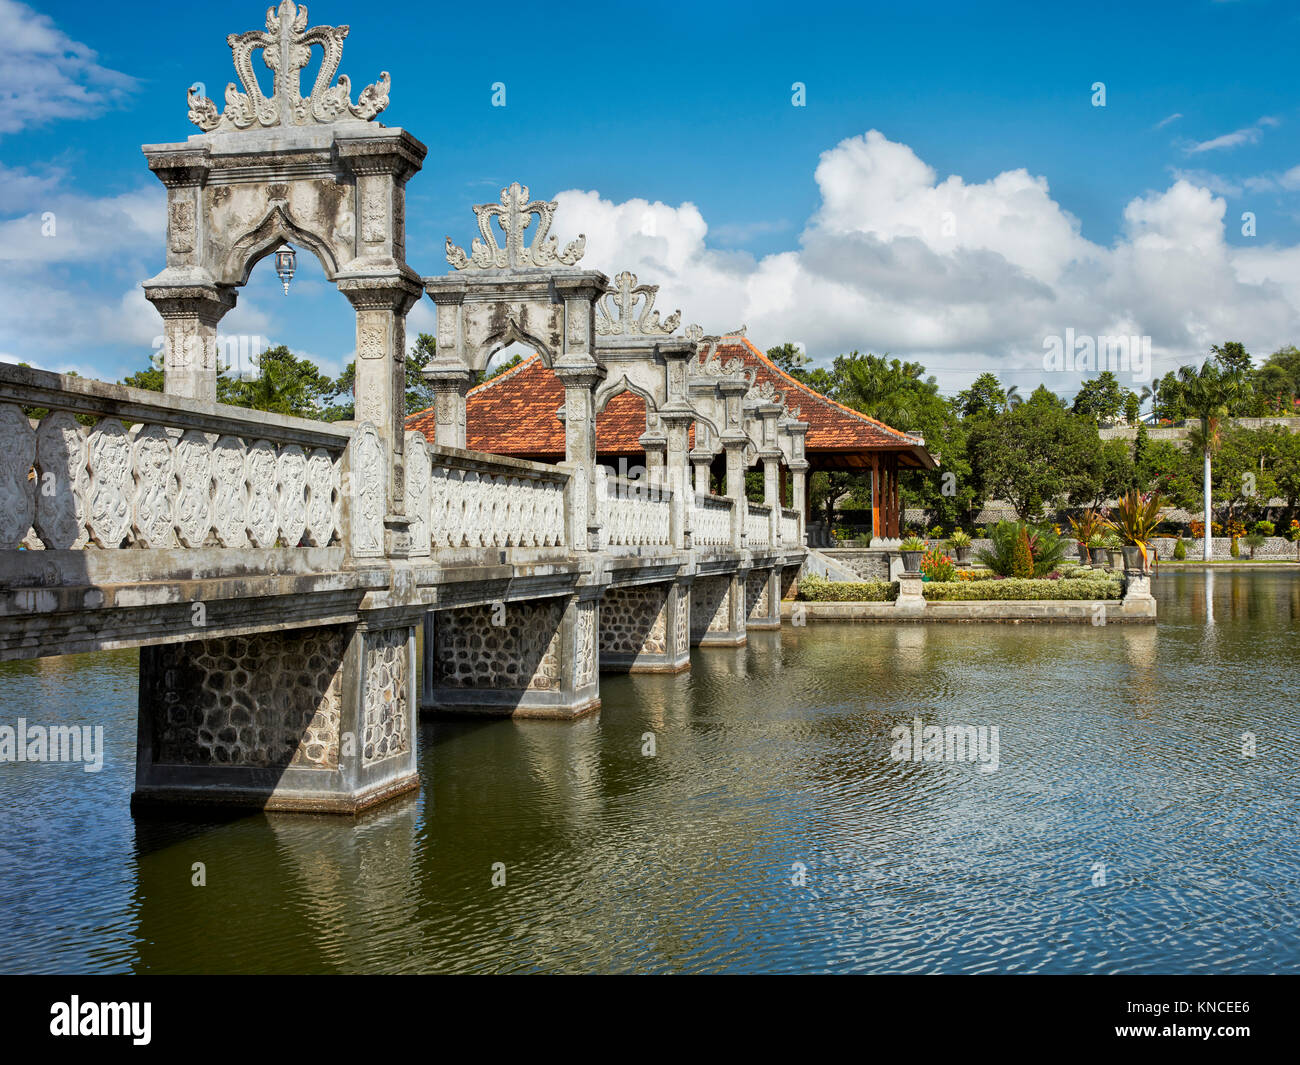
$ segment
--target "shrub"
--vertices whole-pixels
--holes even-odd
[[[1015,545],[1009,576],[1013,578],[1031,578],[1034,573],[1034,561],[1027,526],[1021,526]]]
[[[1253,532],[1266,538],[1271,537],[1275,534],[1275,527],[1273,522],[1266,520],[1260,520],[1254,524]]]
[[[1300,519],[1292,519],[1287,533],[1287,537],[1291,542],[1295,542],[1300,539]]]
[[[1015,575],[1012,568],[1022,535],[1027,536],[1033,568],[1024,576],[1042,576],[1058,568],[1064,558],[1066,547],[1065,541],[1051,529],[1035,528],[1016,521],[999,522],[989,530],[990,548],[980,548],[976,555],[977,560],[988,566],[995,574],[1006,577]]]
[[[898,593],[897,582],[879,581],[845,582],[831,581],[815,574],[800,578],[797,599],[810,602],[886,602],[896,600]]]
[[[1173,552],[1173,558],[1176,560],[1185,560],[1187,556],[1187,547],[1185,542],[1181,536],[1176,541]]]
[[[1238,537],[1234,536],[1231,538],[1230,555],[1233,558],[1238,558],[1240,555],[1240,550]]]
[[[980,581],[941,583],[927,583],[922,587],[926,600],[941,601],[968,601],[1057,600],[1100,600],[1121,598],[1122,583],[1113,579],[1063,578],[1058,580],[1008,578]]]
[[[907,538],[901,541],[899,550],[904,551],[924,551],[926,548],[925,542],[914,534],[910,534]]]
[[[1247,545],[1250,549],[1250,554],[1253,559],[1256,550],[1266,542],[1267,537],[1258,532],[1252,532],[1244,538]]]
[[[971,543],[971,536],[959,528],[954,530],[948,541],[951,546],[955,548],[968,547]]]

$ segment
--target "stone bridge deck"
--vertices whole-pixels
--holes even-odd
[[[405,514],[386,513],[388,460],[373,425],[311,422],[5,365],[0,367],[0,660],[141,646],[140,739],[136,797],[142,801],[222,802],[285,809],[354,811],[415,785],[414,711],[572,717],[598,708],[601,670],[685,670],[694,644],[742,644],[747,628],[779,626],[781,592],[804,559],[796,511],[632,481],[567,463],[554,466],[430,445],[413,432],[405,439]],[[424,627],[424,663],[416,696],[415,626]]]

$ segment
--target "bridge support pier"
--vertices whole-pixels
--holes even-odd
[[[600,705],[597,660],[598,589],[577,594],[526,601],[494,603],[436,611],[426,614],[421,712],[569,719],[597,710]]]
[[[133,806],[164,804],[213,804],[285,811],[353,813],[419,786],[412,704],[414,669],[414,630],[412,626],[373,627],[364,622],[194,641],[141,648],[137,767]]]
[[[601,598],[599,623],[600,668],[602,672],[645,672],[676,673],[690,669],[689,617],[690,611],[690,587],[687,581],[636,586],[607,588]]]
[[[753,569],[745,580],[746,629],[763,630],[779,629],[781,624],[780,606],[781,594],[781,570],[777,567],[763,569]]]
[[[745,592],[747,575],[743,571],[729,574],[697,576],[693,582],[691,604],[691,642],[693,646],[733,646],[742,645],[747,642],[746,629]]]

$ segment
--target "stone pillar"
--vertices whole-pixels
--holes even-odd
[[[778,568],[766,569],[754,569],[749,573],[745,583],[745,621],[747,629],[767,630],[780,628],[781,572]]]
[[[807,484],[807,462],[791,466],[792,508],[796,511],[798,526],[798,544],[807,545],[807,509],[808,505]]]
[[[925,607],[922,578],[920,574],[909,574],[900,571],[898,578],[900,588],[898,597],[895,605],[897,610],[902,613],[918,613],[924,611]]]
[[[132,804],[213,804],[273,810],[352,813],[418,787],[413,712],[415,629],[408,625],[370,627],[364,620],[359,624],[324,626],[141,648],[136,787]]]
[[[747,440],[724,439],[724,445],[726,456],[726,495],[734,501],[732,547],[736,550],[743,550],[746,544],[746,536],[747,498],[745,490],[745,478],[746,468],[744,457]]]
[[[775,551],[782,543],[781,534],[781,504],[779,488],[782,456],[779,451],[762,454],[762,460],[764,475],[764,502],[769,508],[769,521],[770,525],[769,542]]]
[[[604,371],[593,362],[588,365],[566,366],[558,364],[554,367],[556,375],[565,387],[565,404],[566,464],[582,467],[584,483],[594,488],[596,481],[595,410],[595,389],[605,375]],[[574,549],[598,550],[600,544],[600,535],[596,494],[594,490],[587,493],[587,543],[574,543]]]
[[[233,287],[216,285],[175,286],[170,285],[146,285],[145,294],[163,318],[163,350],[164,390],[166,394],[216,404],[218,363],[217,326],[223,316],[236,304],[236,293]]]
[[[1144,570],[1126,567],[1124,571],[1125,587],[1120,614],[1125,617],[1156,618],[1156,602],[1150,588],[1150,573]]]
[[[673,547],[679,550],[691,547],[689,520],[693,510],[693,492],[688,461],[689,428],[693,418],[691,413],[666,413],[661,419],[665,427],[667,445],[666,452],[666,482],[673,492],[672,509]]]
[[[607,588],[600,602],[599,646],[601,672],[682,672],[690,667],[690,590],[687,581],[669,583]]]
[[[436,611],[431,625],[426,623],[426,660],[428,679],[422,686],[421,710],[431,712],[570,719],[597,710],[600,706],[596,639],[599,590],[584,589],[580,594],[516,602],[495,603]]]
[[[389,493],[385,524],[398,524],[405,513],[405,432],[406,356],[405,323],[406,314],[419,296],[419,286],[413,279],[400,275],[385,277],[346,278],[338,283],[356,311],[355,418],[358,423],[369,422],[375,426],[389,460]],[[390,542],[389,554],[401,554]]]
[[[691,590],[690,620],[691,642],[693,646],[734,646],[746,643],[746,589],[747,571],[743,569],[736,572],[695,576]]]

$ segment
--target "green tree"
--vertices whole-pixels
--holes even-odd
[[[1007,395],[995,374],[986,371],[979,375],[969,388],[958,393],[956,403],[963,417],[971,417],[981,414],[996,414],[1007,408]]]
[[[1008,412],[993,417],[983,416],[970,420],[968,448],[981,497],[1007,499],[1023,521],[1040,516],[1047,506],[1064,497],[1073,485],[1077,488],[1080,464],[1094,461],[1098,445],[1095,424],[1068,411],[1058,397],[1041,384],[1026,402]]]
[[[1103,371],[1098,377],[1084,381],[1074,399],[1072,410],[1076,413],[1094,418],[1098,424],[1109,424],[1116,419],[1124,403],[1124,397],[1114,373],[1110,371]]]

